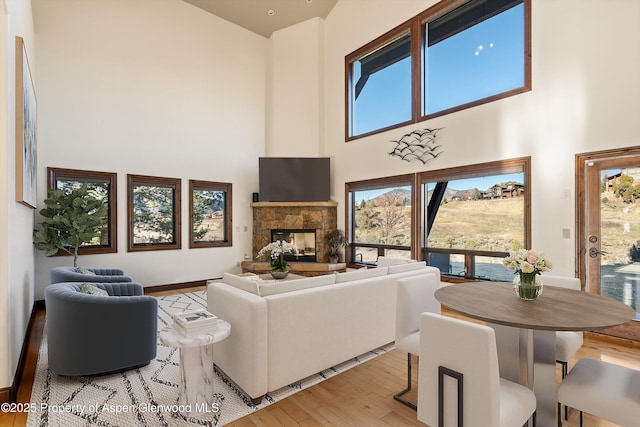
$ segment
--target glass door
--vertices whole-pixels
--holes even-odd
[[[640,146],[632,149],[625,149],[579,155],[577,166],[582,170],[578,172],[579,214],[579,224],[578,249],[581,277],[587,291],[596,293],[618,300],[632,307],[637,313],[635,319],[623,325],[602,332],[624,338],[640,341]]]

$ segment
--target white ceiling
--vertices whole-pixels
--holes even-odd
[[[338,0],[183,0],[224,19],[263,36],[269,38],[274,31],[317,17],[325,18],[334,6]]]

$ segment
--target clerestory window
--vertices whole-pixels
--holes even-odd
[[[530,35],[530,0],[443,0],[395,29],[346,56],[346,140],[350,140],[500,99],[531,90]]]

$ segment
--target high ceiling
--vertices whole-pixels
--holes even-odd
[[[325,18],[334,6],[338,0],[183,0],[235,24],[268,38],[274,31],[317,17]]]

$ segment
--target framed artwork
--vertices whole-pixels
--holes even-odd
[[[15,92],[16,104],[16,163],[15,167],[16,173],[16,201],[35,209],[37,202],[36,198],[37,148],[37,108],[35,92],[23,39],[16,36],[16,88]]]

